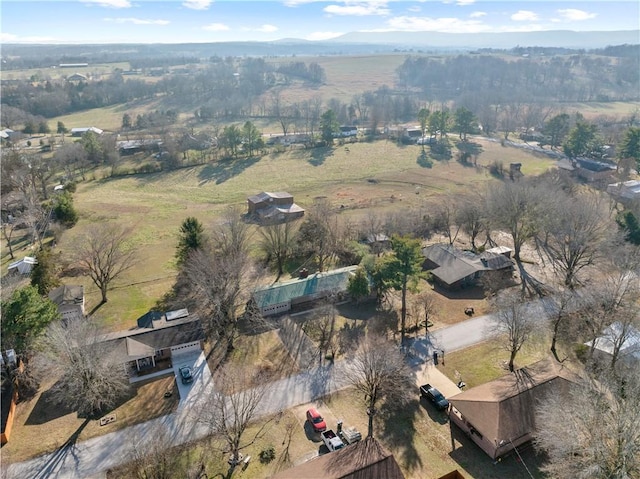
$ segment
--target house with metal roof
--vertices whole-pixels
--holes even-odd
[[[338,294],[346,291],[349,279],[357,271],[358,266],[351,266],[324,272],[319,272],[306,277],[286,282],[277,283],[261,289],[257,289],[253,294],[253,299],[263,316],[275,315],[289,311],[294,306],[324,298],[331,294]]]
[[[35,257],[26,256],[21,259],[11,263],[8,267],[8,272],[16,272],[20,274],[26,275],[31,273],[33,266],[39,263]]]
[[[640,199],[640,181],[636,180],[628,180],[630,181],[620,182],[615,183],[607,185],[607,193],[608,193],[615,198],[621,200],[631,200],[631,201]]]

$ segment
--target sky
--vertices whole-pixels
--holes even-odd
[[[636,0],[610,1],[564,1],[560,0],[496,1],[474,0],[354,1],[278,0],[75,0],[71,1],[49,0],[0,0],[0,43],[176,43],[246,41],[268,41],[291,38],[320,41],[336,37],[349,32],[428,31],[459,33],[561,30],[590,31],[634,30],[640,29],[640,2]]]

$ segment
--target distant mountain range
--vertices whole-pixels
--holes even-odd
[[[320,42],[289,38],[270,42],[236,42],[169,44],[101,44],[97,45],[77,44],[2,44],[2,58],[41,58],[43,62],[56,62],[59,57],[74,57],[76,62],[84,58],[94,61],[125,61],[136,58],[158,58],[182,55],[203,58],[214,56],[251,56],[340,55],[380,53],[398,51],[470,51],[481,48],[510,49],[517,47],[531,47],[581,49],[593,49],[616,45],[630,44],[635,45],[640,44],[640,30],[626,31],[600,31],[580,32],[559,30],[535,32],[476,33],[472,34],[429,32],[361,32],[349,33],[333,39]]]
[[[436,48],[486,48],[509,49],[517,46],[524,47],[554,47],[591,49],[614,45],[640,43],[640,30],[622,31],[585,31],[581,32],[562,30],[555,31],[521,32],[487,33],[473,33],[469,34],[457,33],[425,32],[359,32],[349,33],[333,39],[328,43],[353,44],[384,44],[409,47]]]

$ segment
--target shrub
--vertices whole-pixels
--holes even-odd
[[[275,459],[275,449],[273,445],[269,445],[259,453],[259,459],[262,464],[267,464],[271,462]]]
[[[57,201],[53,210],[56,219],[66,227],[70,228],[74,226],[78,220],[78,216],[73,204],[73,199],[71,194],[69,191],[65,191],[57,197]]]
[[[489,165],[489,170],[490,174],[498,178],[503,178],[504,176],[504,165],[502,161],[496,160]]]

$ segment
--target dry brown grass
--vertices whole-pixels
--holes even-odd
[[[99,426],[99,420],[91,420],[83,427],[85,420],[53,398],[50,390],[58,378],[54,378],[42,384],[40,391],[32,400],[18,404],[11,439],[2,449],[2,459],[4,463],[18,462],[55,450],[63,445],[79,430],[78,441],[105,434],[157,417],[171,413],[177,407],[179,396],[174,375],[132,385],[130,394],[110,414],[116,414],[116,421],[105,426]],[[168,398],[163,397],[166,391],[172,391],[172,395]]]

